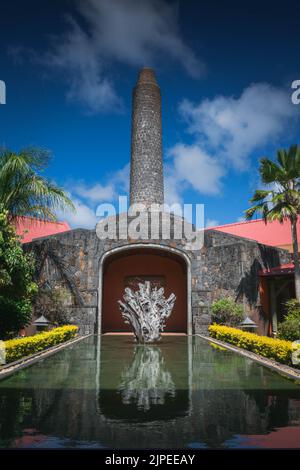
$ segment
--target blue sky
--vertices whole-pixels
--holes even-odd
[[[163,98],[163,140],[167,202],[205,203],[206,224],[210,225],[234,222],[240,219],[255,188],[259,186],[258,161],[261,156],[274,157],[276,149],[300,142],[299,121],[300,107],[291,103],[291,82],[300,78],[299,31],[300,2],[288,0],[280,5],[270,2],[200,1],[132,0],[54,0],[50,2],[5,0],[1,2],[0,35],[0,79],[7,83],[7,105],[0,105],[0,144],[15,150],[31,145],[47,148],[53,152],[53,159],[46,174],[69,191],[78,209],[77,214],[59,214],[73,226],[92,227],[96,224],[95,210],[99,203],[112,201],[120,194],[126,194],[130,153],[131,92],[140,67],[146,65],[155,67]]]

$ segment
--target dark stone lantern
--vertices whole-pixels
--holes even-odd
[[[241,322],[240,326],[243,330],[247,331],[252,332],[258,327],[256,323],[248,316]]]
[[[42,315],[33,322],[33,325],[36,326],[38,332],[45,331],[46,331],[51,323],[44,315]]]

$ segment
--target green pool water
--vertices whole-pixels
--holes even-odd
[[[212,345],[199,337],[165,336],[159,345],[137,346],[130,336],[96,336],[87,338],[5,379],[0,381],[0,447],[19,448],[192,448],[260,448],[281,447],[300,448],[300,385],[248,359]]]

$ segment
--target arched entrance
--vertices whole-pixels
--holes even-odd
[[[105,254],[101,262],[100,270],[99,323],[98,333],[117,332],[131,332],[130,326],[124,323],[118,305],[118,300],[122,299],[125,287],[135,288],[138,282],[150,281],[153,286],[164,287],[166,297],[173,292],[177,297],[173,311],[167,322],[165,332],[177,332],[191,334],[191,309],[189,303],[190,268],[188,257],[178,250],[159,245],[151,245],[132,245],[115,249]]]

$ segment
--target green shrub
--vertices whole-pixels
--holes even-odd
[[[242,322],[243,318],[243,305],[239,303],[236,303],[234,299],[230,297],[217,300],[212,303],[212,321],[218,324],[230,325],[231,326],[236,326]]]
[[[286,317],[291,317],[295,318],[300,319],[300,302],[296,299],[291,299],[285,302]]]
[[[294,347],[291,342],[279,339],[276,339],[247,332],[234,328],[214,324],[209,326],[209,332],[212,337],[226,342],[268,358],[289,365],[293,365],[292,359],[292,355],[296,350],[297,346]],[[299,346],[299,353],[300,351],[300,344]]]
[[[287,340],[291,341],[300,340],[300,303],[295,299],[291,299],[285,303],[286,313],[283,321],[279,324],[278,329],[278,338]]]
[[[0,204],[0,339],[7,339],[16,335],[20,328],[29,324],[31,320],[32,306],[32,300],[37,291],[37,285],[33,282],[34,270],[34,261],[32,255],[24,253],[20,240],[9,220],[8,213]]]
[[[56,328],[50,331],[37,334],[36,335],[18,339],[9,340],[4,342],[5,346],[6,363],[9,363],[44,350],[52,346],[62,343],[75,337],[79,327],[72,325],[68,325],[62,327]]]

